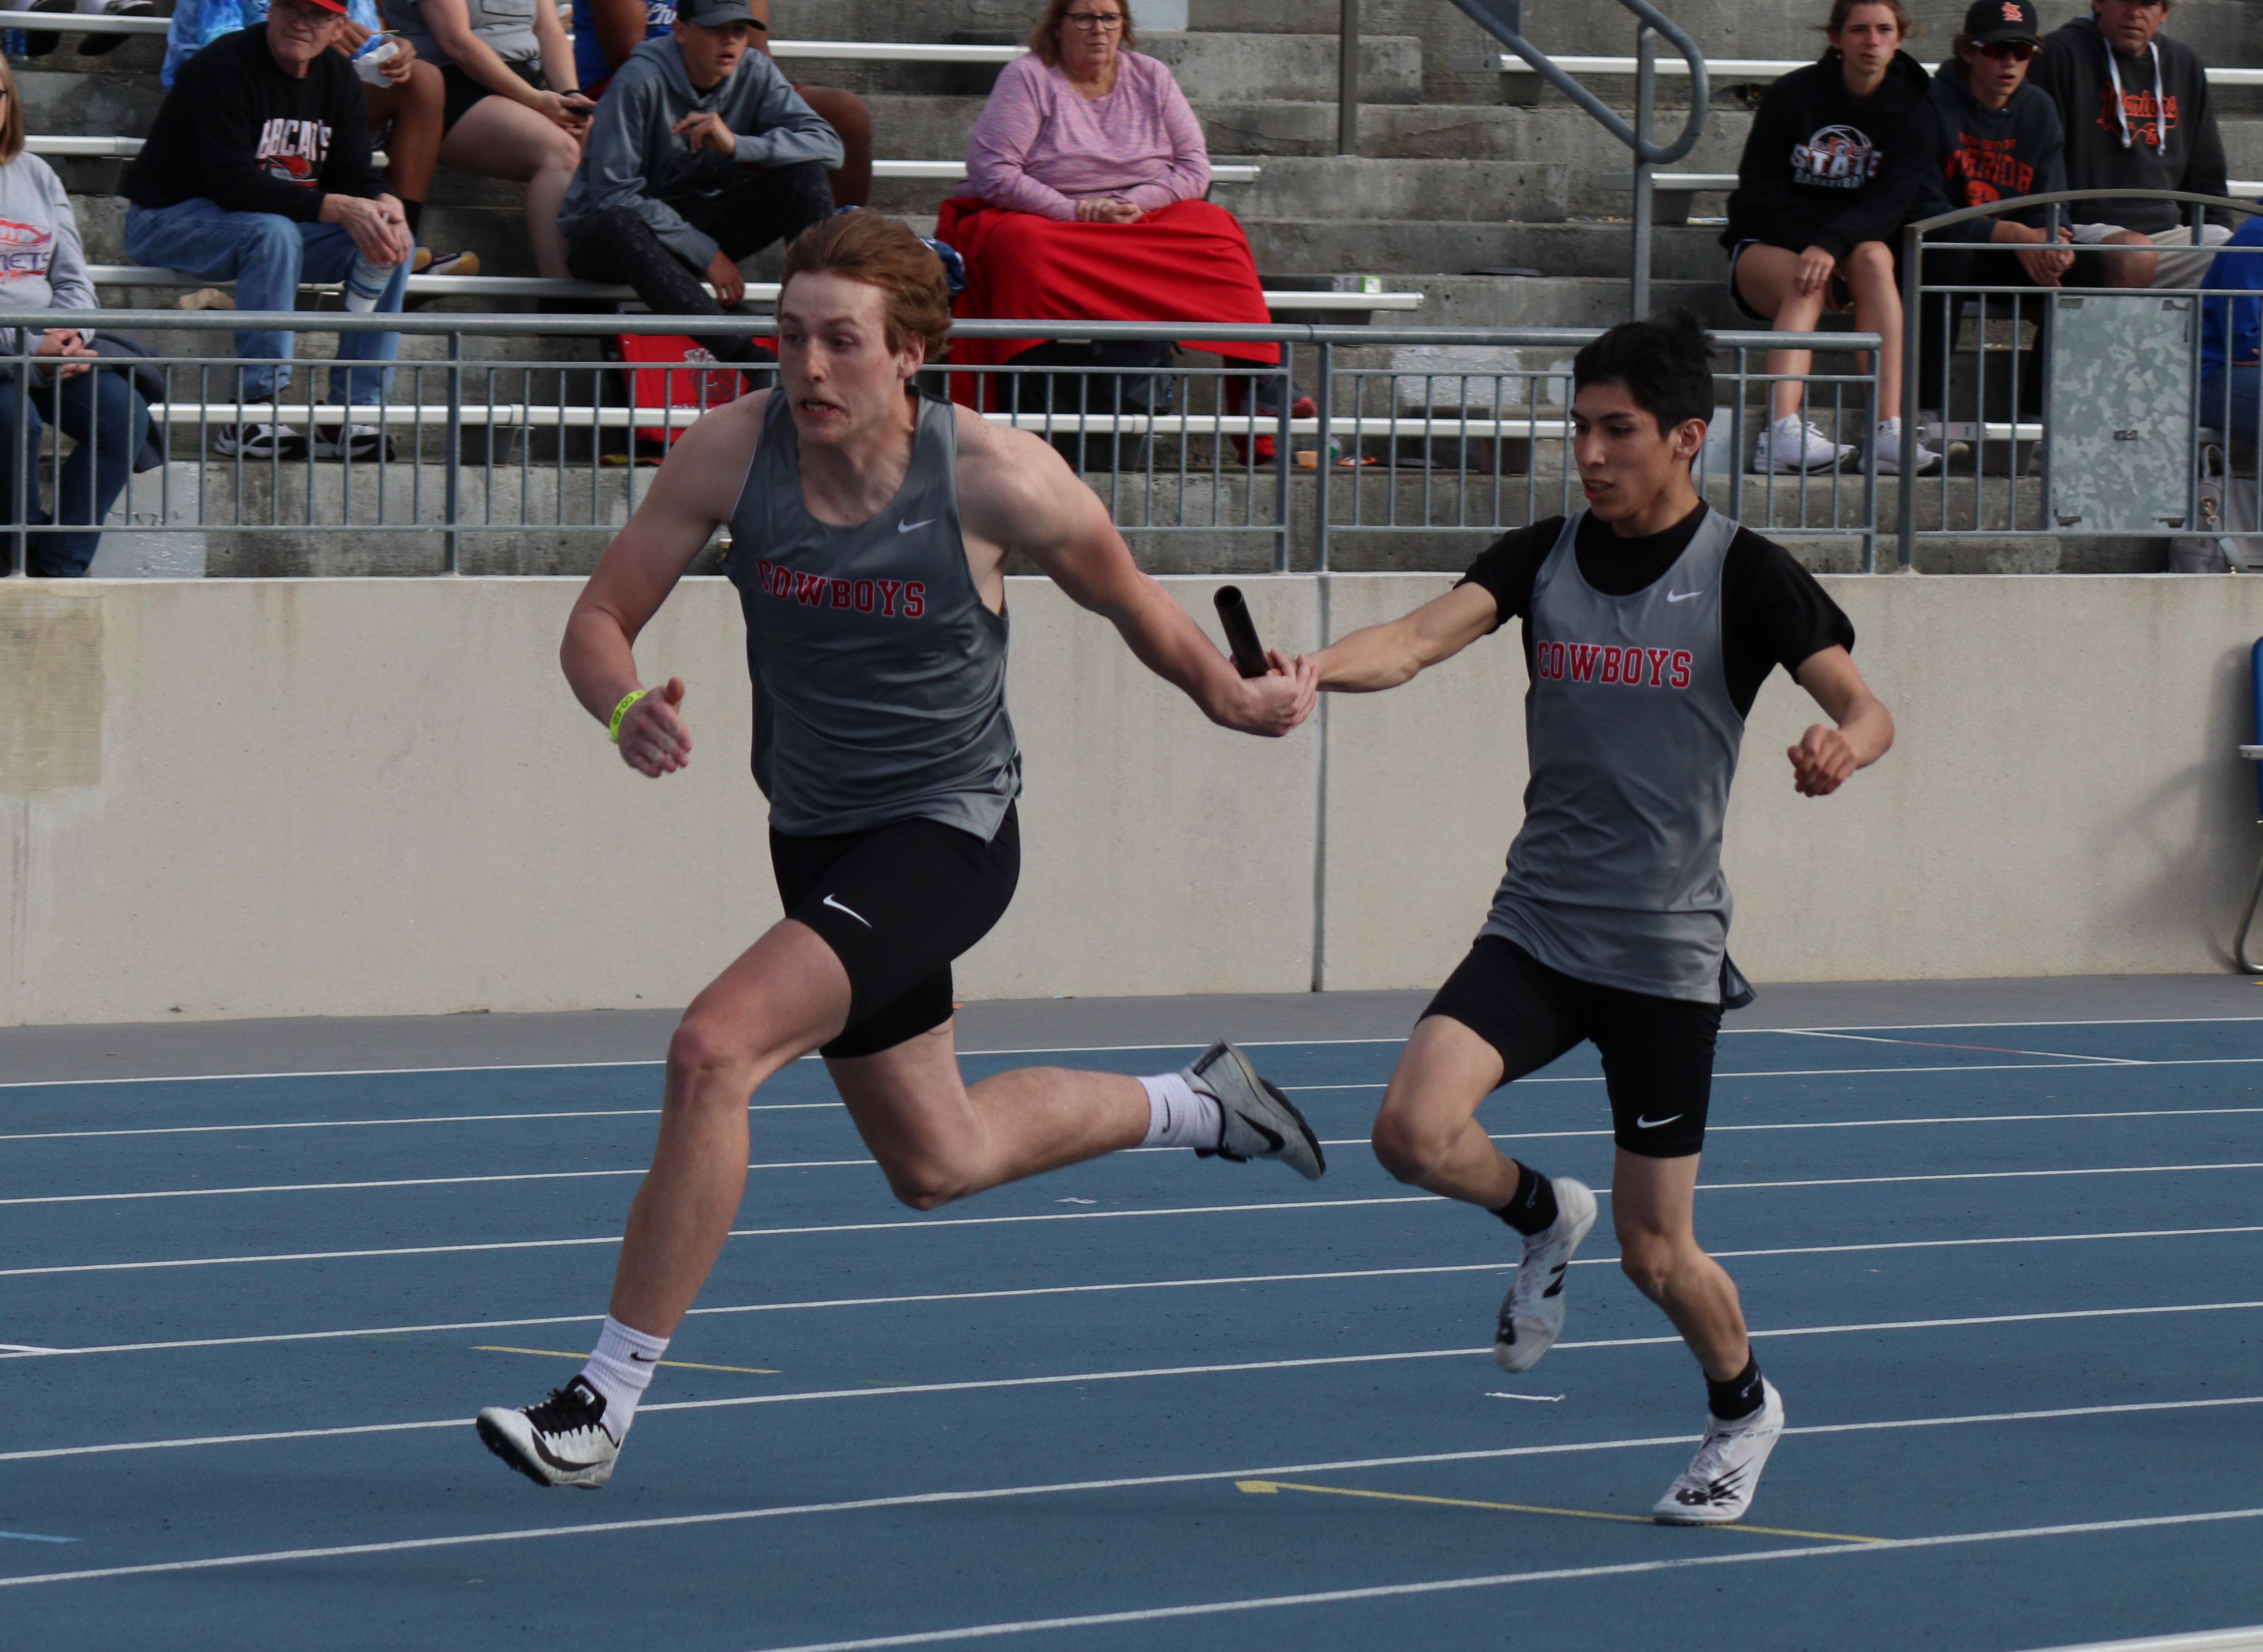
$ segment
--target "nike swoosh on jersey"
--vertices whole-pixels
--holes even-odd
[[[1680,593],[1667,593],[1667,599],[1669,603],[1692,599],[1703,594],[1700,590]]]
[[[1645,1129],[1661,1128],[1680,1119],[1683,1115],[1674,1115],[1663,1119],[1652,1121],[1644,1116],[1638,1116],[1636,1122],[1637,1128]]]
[[[869,920],[838,901],[829,893],[821,900],[821,905],[842,912],[869,929],[875,927]]]
[[[932,523],[937,518],[929,518],[917,522],[907,523],[900,519],[897,530],[900,535],[910,532],[917,529]]]

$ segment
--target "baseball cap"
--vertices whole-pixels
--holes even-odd
[[[339,15],[347,15],[348,8],[343,0],[302,0],[303,4]]]
[[[679,0],[676,13],[678,19],[706,27],[719,27],[735,22],[753,22],[753,15],[744,0]]]
[[[2040,46],[2041,37],[2038,14],[2031,0],[1976,0],[1966,13],[1963,32],[1968,40],[1977,45],[2009,40],[2022,40]]]

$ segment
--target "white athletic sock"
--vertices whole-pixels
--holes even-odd
[[[1139,1081],[1147,1093],[1151,1119],[1141,1145],[1200,1148],[1217,1148],[1223,1133],[1223,1115],[1217,1100],[1195,1090],[1181,1072],[1139,1078]]]
[[[626,1326],[607,1316],[595,1350],[580,1374],[606,1402],[601,1423],[618,1446],[624,1439],[642,1396],[668,1345],[668,1338],[651,1337]]]

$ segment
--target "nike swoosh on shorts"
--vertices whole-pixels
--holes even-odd
[[[1637,1128],[1645,1129],[1661,1128],[1676,1121],[1683,1115],[1674,1115],[1663,1119],[1653,1121],[1643,1116],[1638,1116],[1636,1122]]]
[[[829,892],[822,900],[821,904],[842,913],[870,929],[875,927],[869,920],[838,901]]]

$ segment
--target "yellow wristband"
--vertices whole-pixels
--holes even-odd
[[[624,718],[630,709],[651,690],[640,689],[625,695],[614,708],[610,719],[609,738],[615,745],[618,743],[620,728]]]

